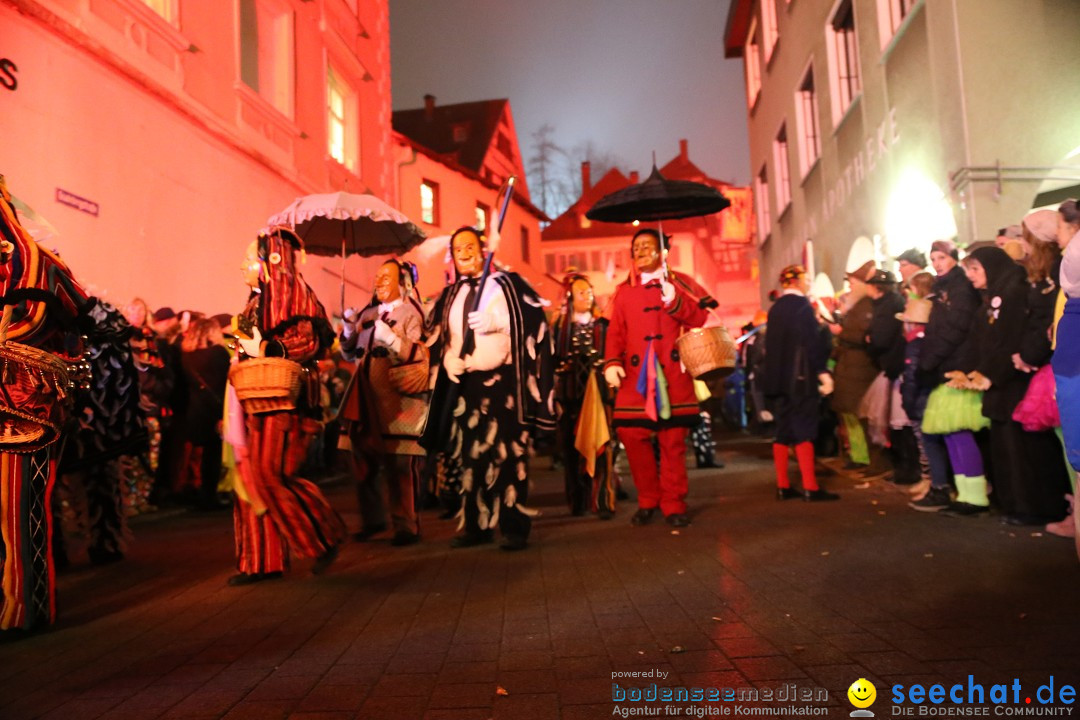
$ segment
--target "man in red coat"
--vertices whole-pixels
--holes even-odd
[[[654,230],[642,229],[633,236],[631,252],[633,263],[629,278],[616,289],[605,355],[604,373],[608,384],[617,389],[613,424],[625,449],[638,496],[639,509],[630,521],[636,526],[650,522],[658,506],[672,526],[683,527],[689,524],[685,500],[688,490],[684,443],[689,429],[699,422],[699,408],[690,376],[681,365],[675,342],[685,328],[699,327],[706,321],[706,313],[697,300],[684,289],[677,276],[669,278],[662,263],[660,235]],[[657,435],[661,458],[658,466],[652,442],[653,432]]]

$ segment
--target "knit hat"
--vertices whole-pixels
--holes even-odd
[[[905,251],[895,258],[897,262],[906,262],[917,266],[920,268],[924,268],[928,265],[926,257],[922,252],[915,248],[912,248]]]
[[[939,252],[943,254],[949,255],[955,260],[959,260],[959,253],[955,243],[949,240],[937,240],[932,243],[931,248],[931,253],[935,252]]]
[[[1035,238],[1043,242],[1056,242],[1059,213],[1053,210],[1044,209],[1031,212],[1023,219],[1023,225]]]
[[[177,315],[175,311],[170,307],[163,307],[154,311],[152,315],[153,322],[158,322],[175,318]]]

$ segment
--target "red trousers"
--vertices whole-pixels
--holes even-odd
[[[237,565],[239,572],[246,574],[262,574],[284,571],[288,566],[288,546],[267,513],[258,516],[250,505],[238,497],[234,497],[234,528]]]
[[[672,427],[655,431],[658,440],[660,457],[658,463],[652,440],[653,431],[647,428],[631,427],[619,427],[616,432],[625,449],[633,480],[638,492],[638,504],[641,509],[649,509],[659,507],[665,516],[685,513],[687,508],[685,501],[688,490],[688,479],[686,469],[686,439],[689,429],[681,427]]]

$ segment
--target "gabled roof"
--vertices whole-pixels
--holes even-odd
[[[392,112],[392,125],[393,129],[417,144],[421,145],[438,154],[449,156],[458,164],[477,173],[481,172],[486,155],[493,142],[496,130],[508,104],[507,98],[445,105],[434,105],[429,113],[428,108],[401,110]],[[459,138],[463,136],[463,140],[455,141],[455,129],[460,129]]]
[[[564,212],[552,221],[550,225],[542,231],[542,236],[544,240],[587,237],[605,237],[626,234],[628,225],[615,223],[593,222],[589,228],[581,228],[581,219],[589,208],[602,197],[632,184],[631,180],[615,167],[609,171]]]
[[[749,0],[731,0],[724,36],[725,58],[733,58],[742,57],[752,18],[753,3]]]

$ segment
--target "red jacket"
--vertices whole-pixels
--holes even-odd
[[[605,354],[605,370],[614,364],[622,367],[626,374],[615,396],[614,426],[642,426],[646,427],[693,426],[699,422],[700,412],[691,377],[682,367],[675,342],[685,330],[702,326],[708,315],[696,299],[686,292],[679,282],[674,283],[676,297],[668,307],[663,305],[659,283],[653,282],[647,285],[631,284],[629,279],[618,286],[612,302],[612,313]],[[667,381],[672,417],[656,423],[645,414],[645,398],[637,389],[639,375],[650,337]]]

